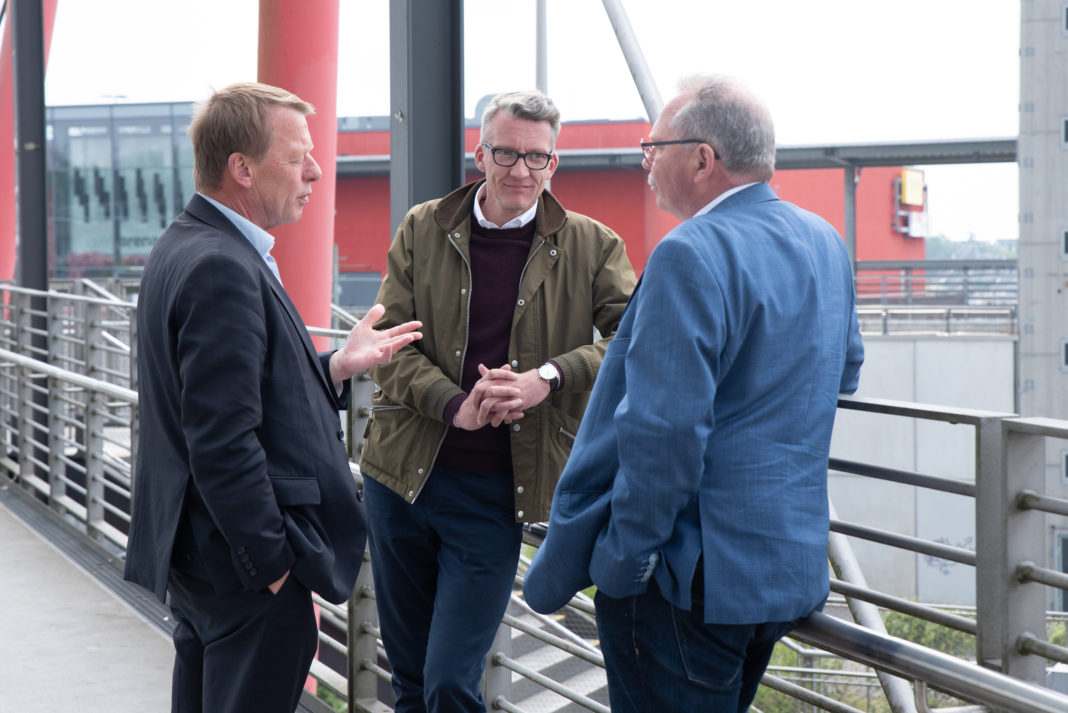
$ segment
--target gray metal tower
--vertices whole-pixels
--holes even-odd
[[[1018,147],[1019,181],[1019,268],[1020,272],[1019,321],[1020,325],[1018,403],[1021,415],[1068,419],[1068,71],[1068,3],[1061,0],[1021,0],[1020,97],[1020,123]]]

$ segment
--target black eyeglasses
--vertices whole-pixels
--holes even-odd
[[[543,170],[548,166],[552,158],[551,154],[540,152],[521,153],[511,149],[495,148],[483,140],[481,144],[490,151],[495,164],[502,167],[513,167],[521,157],[529,170]]]
[[[654,148],[658,146],[678,144],[695,144],[708,143],[702,139],[692,139],[650,141],[643,139],[640,143],[645,160],[649,162],[653,162]],[[717,151],[713,148],[714,158],[718,160],[720,157]]]

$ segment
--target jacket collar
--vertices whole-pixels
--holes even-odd
[[[712,212],[723,209],[743,207],[754,203],[780,200],[768,183],[762,182],[749,186],[742,190],[732,194],[725,199],[714,208]]]
[[[441,199],[435,209],[435,220],[444,231],[452,231],[465,221],[473,219],[473,202],[479,188],[486,180],[480,179],[453,191]],[[535,232],[540,235],[549,235],[557,232],[563,228],[567,220],[566,210],[550,192],[546,190],[539,196],[537,212],[535,219]]]

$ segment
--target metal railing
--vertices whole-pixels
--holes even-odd
[[[858,303],[864,305],[970,305],[977,306],[1014,305],[1018,303],[1018,267],[1016,259],[985,259],[977,260],[857,261],[855,268],[855,285]]]
[[[825,695],[813,681],[834,675],[860,677],[877,710],[927,711],[929,688],[949,694],[958,700],[1009,711],[1068,711],[1068,698],[1042,688],[1048,659],[1068,662],[1068,649],[1045,640],[1045,587],[1068,588],[1068,576],[1048,567],[1044,539],[1047,517],[1068,516],[1068,502],[1048,494],[1045,485],[1045,441],[1068,438],[1068,422],[873,399],[841,398],[839,409],[890,419],[903,418],[944,422],[973,432],[975,465],[954,479],[841,459],[829,463],[834,472],[930,489],[974,501],[977,527],[976,551],[924,540],[909,532],[891,532],[833,517],[831,528],[832,592],[843,598],[858,625],[827,614],[811,616],[784,645],[805,645],[806,656],[833,654],[853,662],[847,672],[820,672],[808,666],[775,666],[766,674],[764,688],[802,701],[807,710],[858,711],[856,705]],[[17,491],[57,514],[85,537],[120,556],[125,545],[137,413],[133,304],[118,298],[6,289],[0,322],[0,438],[5,448],[0,464]],[[487,702],[496,710],[532,712],[535,697],[554,696],[551,707],[607,711],[601,657],[590,641],[593,604],[586,596],[577,596],[562,613],[563,619],[538,617],[525,608],[518,589],[488,659],[485,683]],[[353,711],[389,711],[388,668],[378,630],[370,562],[366,562],[348,607],[320,603],[320,656],[312,668],[321,690]],[[974,618],[876,591],[868,587],[846,541],[858,538],[975,567],[977,599]],[[883,612],[893,611],[975,636],[975,662],[966,661],[890,636],[880,630]],[[357,379],[347,425],[351,457],[356,460],[373,383]],[[550,657],[580,669],[564,682],[520,649],[520,640],[552,647]],[[537,527],[528,529],[527,543],[537,543]],[[332,338],[345,332],[313,330]]]

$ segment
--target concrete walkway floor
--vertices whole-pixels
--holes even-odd
[[[81,713],[147,713],[168,711],[173,650],[169,637],[130,608],[83,568],[43,538],[0,501],[0,713],[28,713],[70,711]]]

